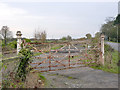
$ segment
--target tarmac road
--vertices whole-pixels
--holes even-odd
[[[47,82],[48,82],[46,86],[44,87],[47,88],[118,88],[118,74],[116,74],[105,72],[101,70],[97,70],[87,67],[82,67],[80,68],[68,69],[64,70],[54,71],[49,72],[45,72],[41,75],[43,75],[47,78]]]

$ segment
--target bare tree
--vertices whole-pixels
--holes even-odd
[[[66,38],[68,39],[66,40],[70,40],[68,41],[72,40],[72,38],[69,34]]]
[[[36,29],[34,33],[34,38],[41,41],[41,42],[45,42],[46,40],[47,34],[45,30],[41,32],[40,31],[36,31]]]
[[[45,42],[46,40],[46,35],[47,37],[46,31],[42,31],[44,32],[41,32],[41,42]]]
[[[4,25],[0,31],[0,35],[2,39],[4,39],[5,46],[7,43],[7,39],[11,39],[13,37],[12,32],[13,31],[9,31],[9,27],[5,26]]]

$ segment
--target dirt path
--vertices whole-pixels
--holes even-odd
[[[45,86],[45,88],[118,88],[118,75],[116,74],[105,72],[101,70],[95,70],[91,68],[85,67],[81,67],[83,68],[78,68],[63,70],[52,72],[54,71],[50,72],[44,72],[43,75],[47,78],[47,82]]]

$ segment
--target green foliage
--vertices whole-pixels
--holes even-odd
[[[32,41],[29,39],[24,39],[25,41],[30,43]]]
[[[6,67],[8,66],[4,65],[5,70],[8,68]]]
[[[6,80],[3,80],[2,83],[2,89],[4,90],[4,88],[20,88],[24,88],[24,82],[20,82],[18,83],[17,81],[17,83],[11,79],[10,78]],[[7,89],[5,89],[5,90],[6,90]]]
[[[58,45],[60,46],[52,47],[51,50],[61,49],[59,48],[63,47],[63,45]]]
[[[1,60],[0,63],[0,71],[3,67],[5,71],[7,68],[7,66],[5,64],[4,66]]]
[[[64,41],[67,40],[69,41],[72,40],[72,37],[69,35],[67,37],[63,37],[60,39]]]
[[[104,45],[105,52],[109,52],[107,51],[112,52],[115,50],[109,45],[107,44],[104,44]]]
[[[94,46],[94,44],[99,42],[99,38],[94,37],[94,39],[93,37],[91,41],[93,46]]]
[[[68,39],[66,37],[62,37],[62,38],[60,39],[64,41]]]
[[[13,42],[9,42],[6,46],[2,41],[2,50],[4,51],[8,51],[13,50],[17,48],[17,41],[11,41]]]
[[[90,33],[86,34],[87,39],[91,39],[92,37]]]
[[[40,43],[40,41],[36,40],[34,41],[32,42],[34,43]]]
[[[37,56],[42,54],[40,51],[39,53],[36,53],[32,56]]]
[[[102,25],[102,26],[100,30],[100,31],[106,35],[106,40],[110,41],[114,41],[117,42],[117,40],[119,37],[118,33],[117,35],[117,29],[118,31],[117,26],[118,25],[114,25],[114,18],[107,18],[106,23]],[[118,37],[117,38],[117,36],[118,36]]]
[[[73,79],[73,77],[69,76],[68,75],[68,79]]]
[[[10,81],[8,80],[2,80],[3,86],[2,85],[3,88],[2,89],[4,90],[4,88],[8,88],[10,85]]]
[[[2,47],[6,46],[5,45],[4,41],[3,43],[2,41]]]
[[[119,13],[114,22],[114,24],[120,24],[120,15]]]
[[[100,32],[98,32],[95,34],[95,38],[100,38]]]
[[[10,46],[12,48],[16,49],[17,47],[17,41],[13,41],[7,44],[9,45],[6,46]]]
[[[118,55],[120,55],[120,53],[117,52],[119,51],[111,51],[113,52],[107,51],[109,52],[105,52],[105,59],[105,65],[104,66],[100,65],[102,66],[95,65],[97,66],[90,66],[95,69],[99,69],[107,72],[115,73],[120,73],[120,72],[118,72],[118,68],[120,68],[120,66],[117,65],[119,59]],[[109,55],[110,53],[111,57],[107,55]],[[110,57],[108,58],[106,58],[106,57]]]
[[[21,49],[19,53],[22,54],[23,57],[19,59],[21,59],[21,61],[18,68],[17,72],[16,77],[22,80],[23,82],[25,80],[27,72],[28,72],[27,67],[29,66],[29,62],[31,57],[33,54],[30,50],[31,49],[22,49],[22,51]]]
[[[41,80],[45,81],[46,79],[43,75],[42,76],[40,72],[38,75]]]

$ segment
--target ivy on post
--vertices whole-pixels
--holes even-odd
[[[23,56],[19,59],[21,60],[19,65],[18,68],[16,75],[16,77],[22,80],[23,82],[26,78],[26,75],[29,71],[29,67],[28,69],[29,63],[30,62],[32,55],[33,57],[33,53],[29,50],[31,49],[29,49],[24,48],[20,50],[19,54],[20,54]]]

